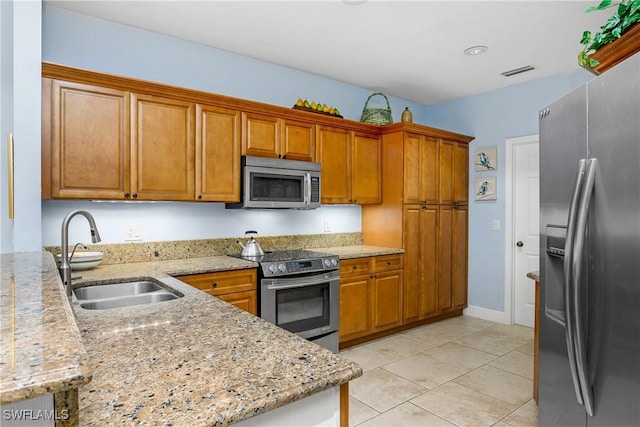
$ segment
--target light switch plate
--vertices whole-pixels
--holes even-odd
[[[126,226],[125,231],[125,241],[141,241],[142,239],[142,226],[138,224],[139,225],[130,225]]]
[[[495,231],[499,231],[500,229],[500,220],[498,219],[493,219],[492,224],[492,230]]]

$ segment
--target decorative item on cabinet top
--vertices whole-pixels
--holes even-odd
[[[332,106],[327,106],[327,104],[317,103],[313,100],[310,104],[307,99],[298,98],[297,103],[291,108],[295,109],[317,113],[331,116],[340,118],[344,118],[336,107]]]
[[[360,121],[366,123],[381,125],[385,125],[393,123],[392,114],[388,99],[384,94],[380,93],[373,93],[368,97],[364,107]],[[386,108],[369,107],[369,103],[372,97],[379,96],[383,97],[386,103]]]
[[[405,109],[402,113],[401,117],[401,121],[407,123],[412,123],[413,121],[413,115],[411,111],[410,111],[408,107],[405,107]]]

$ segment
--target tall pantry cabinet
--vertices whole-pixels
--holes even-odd
[[[468,174],[469,144],[474,138],[468,136],[414,124],[398,123],[383,127],[382,146],[382,204],[363,206],[362,211],[363,244],[404,248],[403,325],[459,311],[467,306],[467,247],[468,225]]]

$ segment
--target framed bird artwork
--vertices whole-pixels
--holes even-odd
[[[497,200],[496,177],[484,177],[480,178],[476,178],[474,182],[474,198],[476,201]]]
[[[475,159],[475,172],[490,171],[494,171],[498,169],[497,147],[481,147],[476,150]]]

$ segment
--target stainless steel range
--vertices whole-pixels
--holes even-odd
[[[335,255],[303,250],[270,251],[261,256],[242,258],[259,262],[259,314],[262,318],[328,349],[336,353],[338,352],[339,303],[339,258]]]

